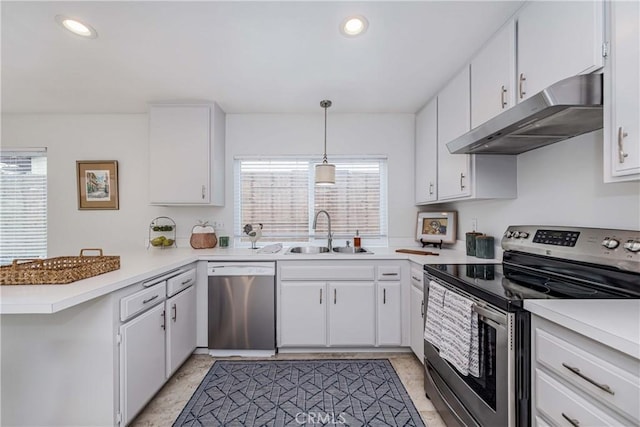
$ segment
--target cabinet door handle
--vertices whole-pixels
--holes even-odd
[[[337,289],[334,288],[334,304],[338,303],[337,302]]]
[[[421,317],[424,318],[424,298],[421,302]]]
[[[172,306],[173,314],[172,319],[175,323],[176,322],[177,316],[177,306],[178,305],[174,304]]]
[[[433,191],[434,185],[431,181],[429,184],[429,195],[433,195]]]
[[[465,187],[463,183],[463,180],[465,177],[464,173],[460,173],[460,189],[461,191],[464,190]]]
[[[161,316],[162,321],[161,326],[162,329],[165,330],[165,310],[163,310],[160,316]]]
[[[412,277],[411,275],[412,279],[419,283],[421,282],[421,279],[417,277],[412,275]]]
[[[185,285],[191,282],[193,280],[190,278],[186,280],[182,282],[181,281],[181,285]]]
[[[386,276],[396,276],[399,274],[397,273],[384,273],[381,275]]]
[[[628,157],[628,153],[625,153],[623,148],[624,146],[624,138],[628,136],[628,132],[624,132],[622,125],[618,130],[618,148],[619,162],[620,164],[624,163],[626,157]]]
[[[580,369],[569,365],[563,362],[562,365],[563,366],[570,371],[586,381],[599,388],[604,391],[613,395],[615,394],[613,390],[609,386],[605,384],[601,384],[581,373]]]
[[[519,77],[519,95],[520,99],[523,99],[526,93],[524,90],[524,81],[526,81],[526,77],[525,77],[524,73],[521,73]]]
[[[202,185],[201,191],[201,195],[203,200],[205,199],[206,190],[206,186],[204,185]]]
[[[143,304],[146,304],[158,298],[159,296],[160,295],[156,295],[152,297],[147,299],[143,300]]]
[[[323,292],[322,288],[320,288],[319,297],[319,303],[321,306],[322,302],[322,290]]]
[[[575,427],[579,427],[580,424],[579,420],[575,419],[576,418],[571,418],[563,412],[561,415],[562,415],[562,417],[566,419],[571,425]]]
[[[383,304],[386,304],[386,288],[383,288]]]
[[[506,108],[507,104],[505,94],[506,96],[507,90],[503,84],[501,87],[501,108],[504,109]]]

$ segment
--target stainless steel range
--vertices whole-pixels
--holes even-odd
[[[439,325],[432,317],[447,311],[447,298],[457,298],[467,302],[471,312],[469,317],[477,319],[477,326],[473,322],[471,340],[478,348],[469,352],[479,368],[472,373],[461,370],[452,361],[449,350],[451,340],[460,340],[457,331],[442,332],[442,339],[425,339],[425,391],[448,426],[530,426],[530,314],[523,309],[523,300],[556,298],[573,299],[611,299],[640,298],[640,231],[570,227],[540,226],[509,226],[502,239],[503,259],[502,264],[460,264],[428,265],[424,267],[425,304],[428,324]],[[451,316],[442,320],[443,331]],[[443,300],[445,309],[437,307]]]

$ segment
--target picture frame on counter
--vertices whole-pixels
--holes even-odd
[[[78,210],[119,210],[118,169],[118,162],[115,160],[82,160],[76,161],[77,177]]]
[[[454,244],[456,241],[456,233],[457,221],[456,223],[457,212],[453,211],[444,212],[440,211],[436,212],[418,212],[417,217],[416,240],[425,243],[437,243]]]

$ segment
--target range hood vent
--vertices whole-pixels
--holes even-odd
[[[538,93],[447,144],[448,151],[453,154],[518,154],[599,129],[603,128],[602,91],[603,85],[602,74],[590,74],[571,77],[561,81]]]

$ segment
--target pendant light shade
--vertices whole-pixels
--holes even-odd
[[[316,165],[315,170],[315,185],[331,185],[335,184],[335,165],[327,163],[326,160],[322,164]]]
[[[320,102],[320,106],[325,109],[324,141],[324,145],[323,160],[322,164],[316,165],[315,170],[315,185],[331,185],[335,184],[335,165],[328,163],[326,151],[327,121],[327,110],[333,103],[329,100],[324,100]]]

